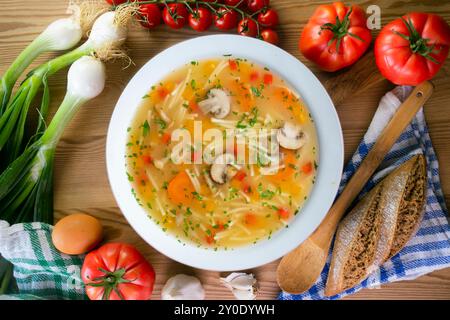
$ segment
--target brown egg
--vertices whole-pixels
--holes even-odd
[[[85,253],[96,247],[102,239],[103,229],[99,220],[89,215],[81,213],[72,214],[61,219],[54,227],[52,234],[52,239],[53,243],[58,250],[64,253],[72,255]]]

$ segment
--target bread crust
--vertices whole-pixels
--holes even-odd
[[[379,183],[366,195],[360,201],[340,223],[336,235],[330,268],[325,289],[325,296],[331,296],[337,294],[358,284],[383,263],[402,249],[417,230],[423,215],[426,198],[426,163],[424,155],[416,155],[395,170]],[[367,226],[372,223],[371,232],[367,232]]]

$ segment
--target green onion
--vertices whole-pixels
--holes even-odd
[[[5,111],[15,83],[27,67],[41,54],[48,51],[58,51],[70,49],[81,40],[82,34],[82,30],[79,21],[78,21],[72,17],[57,20],[52,23],[37,37],[23,50],[2,76],[0,84],[0,115],[4,113]]]
[[[123,20],[117,25],[114,12],[108,12],[103,14],[95,21],[88,39],[84,44],[70,52],[47,62],[32,71],[21,85],[4,112],[0,118],[0,151],[6,150],[2,156],[3,163],[1,165],[6,166],[18,157],[24,148],[23,140],[25,124],[30,105],[37,94],[41,86],[43,86],[43,96],[39,112],[40,116],[36,133],[32,140],[32,142],[37,140],[45,129],[45,121],[48,111],[50,96],[48,84],[48,77],[68,66],[81,57],[89,55],[95,52],[111,53],[125,41],[127,30],[126,25]]]
[[[83,104],[100,94],[104,87],[105,77],[104,65],[98,60],[89,56],[85,56],[76,61],[69,69],[67,91],[64,99],[50,124],[41,137],[25,150],[23,154],[10,164],[0,176],[0,219],[5,220],[12,224],[19,222],[34,221],[40,221],[53,224],[53,165],[56,146],[66,126]]]

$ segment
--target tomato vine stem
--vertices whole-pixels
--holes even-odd
[[[243,10],[239,8],[244,1],[242,0],[235,5],[229,5],[221,3],[217,0],[213,2],[190,0],[149,0],[141,1],[137,2],[132,0],[128,0],[127,2],[120,4],[116,5],[112,5],[113,10],[120,7],[133,5],[156,4],[164,4],[168,9],[168,4],[175,4],[179,3],[185,5],[190,13],[193,13],[192,4],[197,6],[202,5],[209,8],[213,13],[213,14],[218,15],[218,9],[223,8],[236,11],[237,13],[241,15],[242,19],[246,18],[252,20],[256,23],[257,29],[257,37],[260,38],[261,27],[258,21],[255,17],[257,14],[267,9],[267,6],[253,13],[248,13]],[[168,13],[175,19],[170,12]]]

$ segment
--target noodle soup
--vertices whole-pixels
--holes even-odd
[[[251,244],[263,239],[270,239],[274,232],[287,225],[301,210],[313,186],[318,162],[317,139],[313,120],[301,99],[281,78],[266,68],[246,60],[232,57],[193,61],[174,71],[159,83],[151,87],[148,93],[142,97],[142,102],[128,131],[128,142],[126,147],[127,173],[136,201],[147,210],[149,217],[164,230],[183,242],[188,241],[202,247],[224,249]]]

